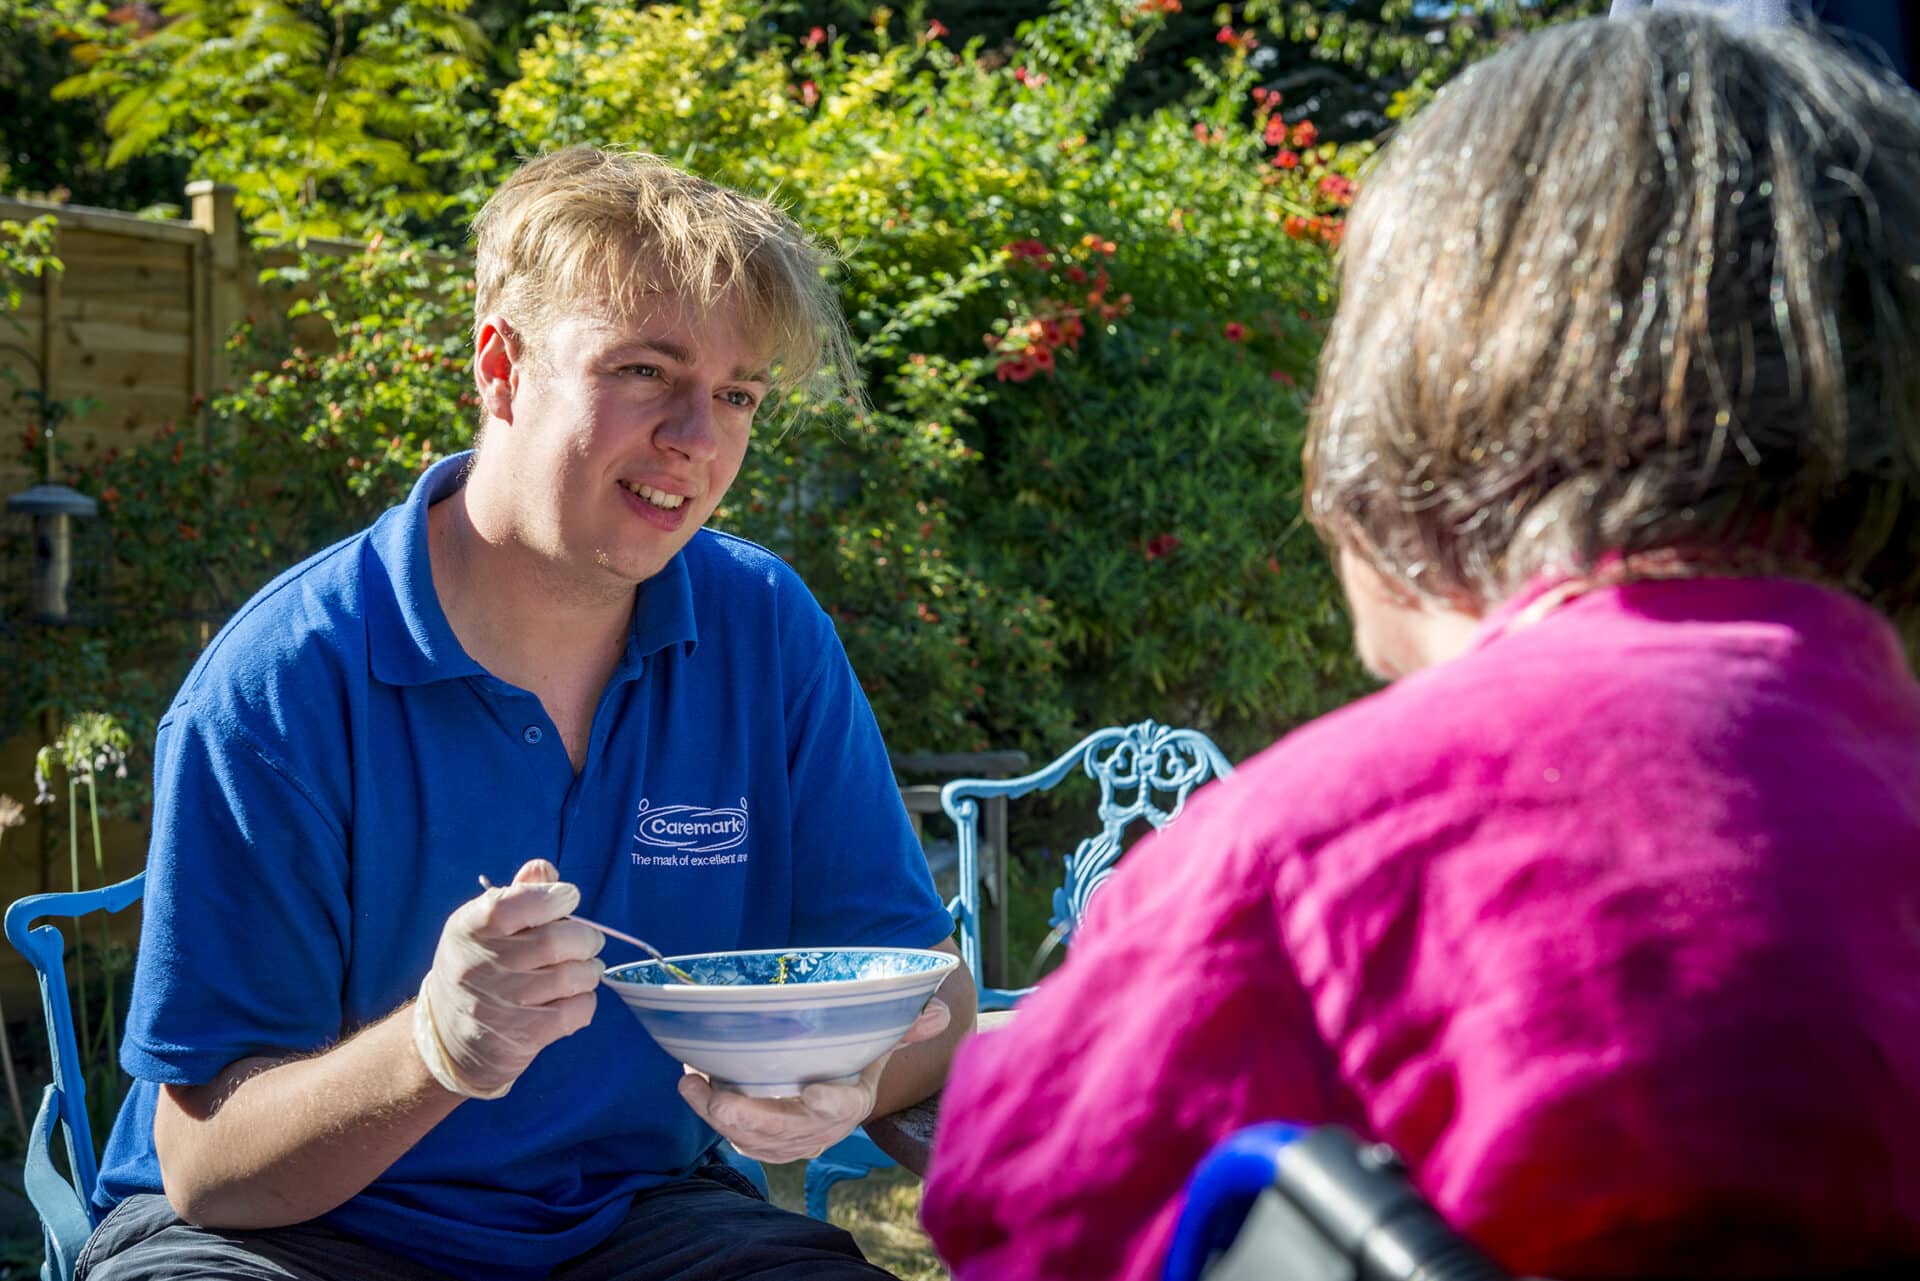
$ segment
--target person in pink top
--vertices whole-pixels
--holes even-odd
[[[1070,957],[1010,1023],[964,1044],[945,1092],[922,1218],[959,1281],[1145,1281],[1158,1275],[1190,1170],[1215,1141],[1254,1121],[1340,1122],[1396,1146],[1440,1212],[1514,1272],[1568,1278],[1920,1275],[1920,693],[1898,632],[1920,616],[1920,99],[1799,29],[1745,35],[1707,16],[1667,13],[1549,28],[1463,74],[1390,145],[1355,205],[1307,443],[1309,514],[1335,553],[1363,657],[1391,686],[1293,733],[1196,798],[1180,822],[1140,843],[1092,905]]]

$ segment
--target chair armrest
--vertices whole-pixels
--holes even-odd
[[[23,1170],[23,1185],[29,1200],[40,1217],[51,1277],[71,1278],[78,1256],[94,1227],[91,1209],[75,1188],[57,1169],[52,1154],[52,1137],[61,1115],[61,1098],[58,1086],[49,1084],[43,1092],[41,1103],[31,1128]]]

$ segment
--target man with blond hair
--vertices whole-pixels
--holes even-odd
[[[950,928],[902,809],[875,723],[830,623],[792,572],[763,548],[703,529],[740,468],[758,409],[797,388],[848,395],[853,366],[821,251],[781,212],[646,157],[575,148],[531,161],[505,183],[479,218],[474,376],[484,419],[478,448],[428,469],[405,504],[271,583],[214,639],[160,725],[146,921],[122,1061],[137,1081],[110,1140],[95,1201],[108,1213],[77,1268],[90,1281],[199,1277],[563,1278],[580,1281],[883,1277],[838,1229],[768,1206],[720,1155],[722,1137],[748,1157],[781,1162],[815,1155],[868,1117],[929,1095],[973,1015],[972,985],[961,967],[898,1048],[852,1083],[769,1101],[717,1090],[663,1053],[600,984],[602,935],[573,914],[619,923],[668,952],[860,943],[951,948]],[[727,819],[709,857],[662,857],[645,816],[665,810]]]

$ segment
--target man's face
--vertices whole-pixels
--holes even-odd
[[[577,308],[536,337],[536,354],[504,324],[482,325],[477,363],[482,395],[492,417],[477,466],[499,470],[511,536],[555,564],[566,576],[595,586],[628,587],[657,573],[711,516],[742,465],[756,409],[768,392],[768,376],[759,353],[749,349],[732,306],[716,307],[704,320],[684,298],[668,296],[634,319],[619,319],[592,305]]]

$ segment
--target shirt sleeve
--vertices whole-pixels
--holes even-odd
[[[830,621],[809,601],[819,662],[788,710],[788,749],[794,864],[793,945],[929,946],[950,939],[955,924],[935,890],[926,858],[909,822],[875,718]]]
[[[164,719],[156,739],[155,805],[141,938],[121,1062],[134,1078],[169,1084],[203,1084],[240,1057],[313,1051],[342,1035],[342,996],[349,925],[344,829],[263,745],[228,718],[183,701]]]
[[[1237,834],[1239,812],[1199,797],[1176,826],[1142,840],[1094,898],[1065,965],[1020,1005],[1008,1026],[964,1042],[941,1100],[940,1129],[926,1188],[922,1220],[958,1279],[1146,1281],[1158,1277],[1189,1173],[1216,1141],[1253,1122],[1347,1120],[1344,1093],[1281,943],[1268,861]]]

